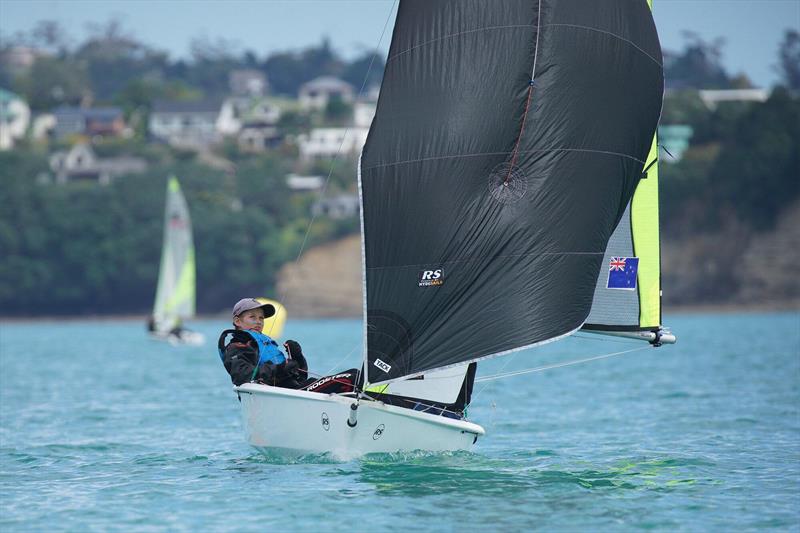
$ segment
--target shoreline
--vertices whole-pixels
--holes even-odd
[[[800,314],[800,302],[783,302],[779,303],[743,305],[731,304],[708,304],[663,306],[662,311],[664,315],[673,315],[678,314],[685,315],[714,313],[719,314],[750,313],[795,312]],[[68,322],[87,321],[110,322],[123,322],[140,321],[144,325],[150,315],[146,314],[93,315],[76,315],[64,316],[54,315],[32,316],[0,316],[0,323],[13,323],[37,321],[53,321]],[[361,315],[323,316],[316,317],[303,315],[289,319],[297,321],[302,320],[361,320]],[[229,320],[229,315],[226,313],[200,314],[193,318],[196,320]]]

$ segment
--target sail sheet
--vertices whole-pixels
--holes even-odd
[[[186,201],[177,178],[173,176],[168,179],[167,188],[162,250],[158,282],[153,314],[157,331],[164,332],[169,331],[182,319],[195,315],[195,256],[190,215]]]
[[[547,342],[576,330],[587,319],[606,246],[639,181],[660,113],[663,88],[661,49],[646,1],[588,2],[577,0],[401,0],[376,113],[360,162],[359,179],[362,213],[367,383],[386,382]]]

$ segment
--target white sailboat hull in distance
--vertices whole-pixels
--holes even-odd
[[[248,443],[264,453],[291,456],[326,453],[340,460],[348,460],[370,453],[410,452],[415,450],[438,451],[470,450],[479,437],[485,434],[484,429],[477,424],[384,404],[385,403],[361,398],[355,411],[355,426],[348,424],[356,399],[352,396],[307,392],[252,383],[247,383],[235,388],[241,400],[244,427]]]
[[[182,345],[197,346],[201,346],[205,344],[205,335],[199,332],[185,330],[179,335],[171,333],[159,333],[157,332],[151,333],[151,339],[168,342],[174,346]]]

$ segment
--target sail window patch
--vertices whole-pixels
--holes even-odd
[[[519,166],[512,167],[509,163],[502,163],[493,168],[489,176],[489,191],[493,198],[499,202],[505,204],[513,203],[519,200],[526,194],[528,187],[528,181],[526,175]]]
[[[440,286],[444,284],[444,273],[442,268],[437,268],[435,269],[429,269],[420,271],[419,274],[418,287]]]
[[[607,284],[607,289],[635,290],[637,276],[639,257],[611,257],[609,264],[609,272]]]

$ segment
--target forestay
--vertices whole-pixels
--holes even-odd
[[[661,108],[663,81],[661,51],[650,11],[645,1],[589,2],[578,0],[404,0],[400,5],[376,113],[360,163],[359,185],[362,204],[365,318],[365,360],[368,384],[385,382],[452,365],[502,354],[559,338],[581,327],[589,314],[609,238],[625,212],[647,162]]]

